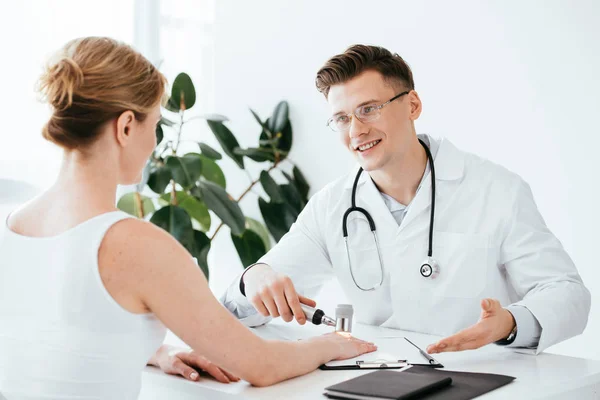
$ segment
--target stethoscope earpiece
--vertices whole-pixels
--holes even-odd
[[[439,274],[440,270],[439,265],[436,260],[432,257],[428,257],[424,262],[422,265],[420,269],[420,273],[424,278],[435,279]]]

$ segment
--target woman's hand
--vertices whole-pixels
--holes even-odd
[[[205,371],[220,382],[225,383],[236,382],[240,380],[239,378],[213,364],[207,359],[191,349],[182,349],[166,345],[162,345],[148,364],[159,367],[164,373],[175,375],[180,375],[189,380],[196,382],[199,378],[198,370]]]
[[[373,343],[361,340],[352,336],[348,333],[338,332],[333,332],[313,339],[317,341],[325,342],[327,346],[332,352],[332,360],[342,360],[356,357],[362,354],[369,353],[377,350],[377,346]]]

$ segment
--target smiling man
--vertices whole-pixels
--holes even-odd
[[[311,299],[327,279],[336,277],[355,309],[355,317],[358,322],[437,335],[446,337],[426,349],[430,353],[473,349],[492,343],[513,347],[533,348],[538,352],[560,341],[581,333],[586,326],[590,307],[590,297],[572,261],[557,239],[546,226],[537,208],[528,184],[516,174],[483,158],[459,150],[449,140],[416,133],[415,123],[422,111],[422,102],[416,91],[411,69],[400,56],[380,47],[356,45],[330,59],[317,73],[316,85],[332,108],[328,126],[339,135],[343,147],[353,154],[360,166],[348,175],[328,185],[313,196],[287,235],[265,256],[236,279],[222,298],[224,305],[247,325],[257,326],[278,315],[288,322],[295,318],[302,325],[306,320],[299,303],[316,305]]]

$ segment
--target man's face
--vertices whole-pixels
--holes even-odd
[[[333,117],[339,114],[348,114],[352,115],[349,129],[338,132],[343,144],[355,157],[365,171],[375,171],[383,168],[391,162],[400,161],[414,132],[413,123],[414,119],[418,118],[420,111],[420,101],[416,92],[412,91],[386,105],[378,111],[380,114],[377,120],[370,122],[361,122],[353,113],[357,108],[365,105],[377,107],[404,91],[400,84],[394,85],[384,79],[378,71],[368,70],[346,82],[331,86],[328,96],[328,102],[331,107]],[[375,108],[367,108],[376,112]]]

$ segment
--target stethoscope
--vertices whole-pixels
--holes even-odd
[[[383,284],[385,273],[383,262],[377,237],[375,224],[373,219],[369,213],[363,208],[356,206],[356,192],[359,179],[363,171],[362,166],[357,173],[352,189],[351,206],[344,214],[342,227],[344,240],[350,272],[353,280],[357,288],[364,291],[370,291],[374,290]],[[361,213],[366,217],[376,245],[379,261],[381,273],[381,278],[378,284],[370,288],[364,288],[359,285],[356,280],[353,272],[348,245],[347,216],[354,211]],[[428,255],[419,270],[422,277],[431,279],[435,279],[439,274],[439,265],[432,255],[433,230],[434,224],[435,200],[435,172],[433,159],[429,147],[420,139],[418,140],[423,147],[427,155],[431,173],[431,206],[429,232]]]

